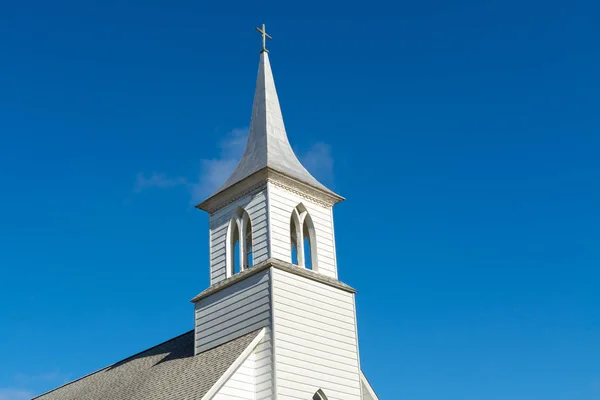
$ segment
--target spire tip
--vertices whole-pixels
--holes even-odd
[[[265,24],[262,24],[262,29],[258,27],[254,28],[262,35],[262,48],[260,53],[268,53],[268,51],[266,48],[266,39],[272,39],[272,37],[266,32],[266,28]]]

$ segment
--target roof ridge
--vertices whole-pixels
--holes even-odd
[[[73,380],[46,392],[40,394],[32,398],[31,400],[34,400],[42,396],[46,395],[64,387],[70,385],[83,379],[108,369],[114,366],[127,360],[131,359],[165,344],[180,338],[195,331],[193,329],[191,330],[172,338],[158,344],[149,348],[134,354],[97,370]]]

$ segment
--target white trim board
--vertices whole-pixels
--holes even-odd
[[[212,399],[243,363],[249,355],[253,352],[256,347],[264,337],[266,332],[266,328],[262,328],[261,330],[253,340],[239,356],[230,366],[225,372],[202,398],[201,400],[208,400]]]
[[[375,400],[379,400],[379,399],[369,382],[368,380],[362,371],[361,369],[360,374],[362,382],[367,389],[371,397]]]

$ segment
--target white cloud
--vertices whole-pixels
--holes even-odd
[[[191,196],[190,204],[196,204],[211,194],[221,186],[233,171],[239,160],[243,152],[247,136],[248,129],[234,129],[225,136],[224,140],[219,143],[219,152],[218,157],[211,159],[204,159],[200,160],[200,172],[197,180],[191,180],[186,177],[171,177],[164,173],[160,173],[154,172],[148,176],[144,173],[138,173],[136,179],[133,189],[134,193],[139,193],[148,189],[162,189],[171,188],[179,186],[185,186],[189,189]]]
[[[0,400],[27,400],[31,399],[35,394],[30,391],[22,389],[6,388],[0,388]]]
[[[153,188],[170,188],[176,186],[183,185],[187,183],[186,179],[182,177],[174,178],[169,178],[166,174],[154,172],[147,177],[144,173],[138,173],[134,187],[134,192],[138,193],[146,189]]]
[[[233,171],[241,157],[245,146],[248,132],[247,128],[243,129],[235,129],[228,133],[223,141],[219,142],[219,156],[212,159],[205,159],[201,160],[201,170],[197,182],[189,183],[192,198],[191,203],[198,203],[218,189],[223,184]]]
[[[26,400],[30,399],[34,396],[34,392],[41,392],[47,390],[49,386],[54,387],[62,385],[68,382],[69,376],[60,372],[59,370],[58,370],[37,374],[28,374],[18,373],[14,375],[12,385],[9,387],[0,388],[0,400]]]
[[[191,197],[190,204],[196,204],[215,192],[226,180],[233,171],[242,155],[247,140],[248,128],[239,128],[230,131],[220,143],[218,157],[200,160],[200,171],[197,179],[191,180],[186,177],[171,177],[164,173],[158,173],[154,172],[148,176],[143,173],[138,173],[134,188],[134,192],[138,193],[147,189],[155,188],[162,189],[180,186],[186,186],[190,192]],[[331,146],[322,142],[314,144],[307,152],[297,152],[300,160],[307,169],[318,179],[327,184],[333,184],[333,158],[331,152]]]
[[[28,374],[19,373],[15,374],[14,378],[14,382],[19,386],[29,386],[32,384],[43,382],[57,382],[64,383],[68,381],[69,376],[60,372],[58,369],[53,371],[43,373],[26,375]]]
[[[334,162],[331,150],[331,146],[325,143],[319,142],[314,144],[310,150],[305,153],[299,153],[299,159],[308,171],[320,181],[325,184],[333,184],[333,176],[334,178],[333,167]]]

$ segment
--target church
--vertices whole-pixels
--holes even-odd
[[[379,400],[360,367],[354,289],[338,280],[333,214],[333,207],[344,199],[316,180],[303,166],[294,153],[287,137],[266,46],[267,35],[264,24],[259,31],[263,39],[248,137],[244,153],[236,168],[219,189],[196,207],[209,214],[210,286],[191,300],[194,306],[194,329],[170,340],[37,397],[38,400],[365,400]]]

